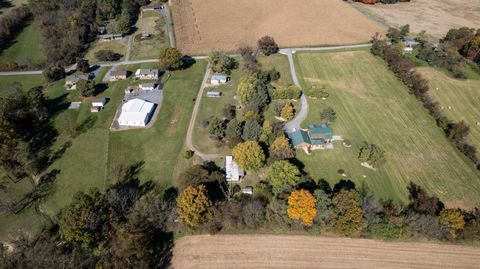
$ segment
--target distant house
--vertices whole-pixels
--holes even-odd
[[[207,93],[207,97],[220,97],[221,95],[221,93],[216,91],[208,91]]]
[[[413,47],[419,45],[420,43],[414,39],[409,37],[403,37],[401,40],[403,43],[405,47]]]
[[[211,77],[210,83],[213,84],[223,84],[227,82],[228,78],[228,76],[227,75],[217,74]]]
[[[245,174],[244,170],[240,168],[236,162],[234,161],[232,156],[226,156],[225,170],[226,174],[226,181],[229,182],[238,182],[242,180]]]
[[[295,148],[301,148],[307,152],[312,150],[333,148],[331,144],[333,136],[333,132],[332,128],[325,124],[318,125],[310,124],[306,130],[300,129],[293,132],[287,134]]]
[[[155,89],[156,88],[156,84],[152,83],[144,83],[139,85],[139,89],[145,91],[151,91]]]
[[[105,41],[119,40],[123,39],[123,34],[105,34],[101,35],[98,35],[97,38],[100,41],[106,42]]]
[[[91,112],[97,112],[101,111],[104,107],[106,103],[106,98],[97,98],[92,101]]]
[[[141,11],[143,12],[148,11],[158,11],[163,9],[164,7],[162,5],[158,4],[152,4],[145,6],[141,7]]]
[[[153,80],[158,79],[159,75],[159,70],[157,69],[138,69],[135,73],[135,77],[136,79],[145,80]]]
[[[75,90],[76,88],[76,84],[81,80],[85,80],[87,81],[91,78],[87,75],[74,75],[70,76],[67,76],[65,80],[65,86],[67,89],[68,90]]]
[[[136,127],[145,127],[153,114],[155,106],[154,104],[140,99],[132,99],[123,104],[120,115],[118,119],[119,126]]]
[[[127,79],[127,71],[123,70],[112,70],[114,71],[110,71],[110,74],[109,81],[113,82],[116,81],[123,80]]]
[[[243,194],[252,195],[253,195],[253,186],[245,186],[242,191]]]

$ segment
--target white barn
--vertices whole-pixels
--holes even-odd
[[[140,99],[133,99],[123,104],[120,117],[118,119],[119,126],[140,127],[145,127],[149,121],[153,113],[154,109],[154,104]]]
[[[226,75],[216,74],[211,77],[210,83],[213,84],[223,84],[227,82],[228,78]]]
[[[229,182],[238,182],[242,180],[245,175],[245,174],[244,170],[240,168],[236,162],[234,161],[232,156],[226,156],[226,169],[225,167],[226,175],[226,181]]]

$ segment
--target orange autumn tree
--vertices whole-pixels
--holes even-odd
[[[188,186],[177,198],[177,210],[180,221],[184,223],[188,226],[193,229],[198,228],[202,224],[208,221],[209,217],[210,217],[209,208],[212,204],[208,197],[206,187],[202,184],[197,187]]]
[[[288,199],[288,207],[287,211],[288,215],[291,219],[298,220],[300,219],[304,225],[309,226],[313,226],[313,220],[315,217],[317,212],[316,207],[316,200],[312,194],[308,190],[301,189],[291,193],[290,197]]]

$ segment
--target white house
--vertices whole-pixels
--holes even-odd
[[[156,69],[138,69],[135,73],[135,77],[136,79],[147,80],[151,80],[158,79],[159,73],[160,72]]]
[[[65,80],[65,86],[67,89],[68,90],[74,90],[76,89],[76,85],[80,80],[84,80],[88,81],[90,79],[88,75],[74,75],[70,76],[67,76]]]
[[[245,174],[244,170],[240,168],[236,162],[234,161],[232,156],[226,156],[226,169],[225,167],[226,174],[226,178],[227,182],[238,182],[242,180]]]
[[[211,77],[210,83],[213,84],[223,84],[227,82],[228,77],[226,75],[216,74]]]
[[[94,99],[92,102],[92,106],[97,107],[101,107],[103,108],[105,106],[106,102],[106,98],[97,98],[99,99]]]
[[[154,111],[154,104],[140,99],[133,99],[123,104],[120,117],[118,118],[118,122],[120,126],[141,127],[145,127],[149,121]]]
[[[156,85],[153,83],[143,83],[145,84],[140,84],[139,87],[140,90],[149,91],[150,91],[154,90]]]

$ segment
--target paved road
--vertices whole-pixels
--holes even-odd
[[[364,48],[372,46],[370,43],[366,44],[351,45],[337,46],[324,47],[308,48],[293,48],[281,49],[280,53],[287,55],[288,60],[293,81],[295,85],[301,88],[295,69],[293,57],[293,53],[300,51],[323,51],[336,50],[347,49]],[[301,123],[307,118],[308,114],[308,103],[305,94],[302,94],[300,99],[301,103],[301,108],[296,115],[295,118],[285,124],[284,128],[286,132],[291,132],[296,129],[300,129]]]
[[[193,110],[191,118],[189,124],[187,132],[186,142],[187,146],[190,150],[194,151],[196,155],[200,157],[205,161],[213,160],[222,156],[215,154],[208,154],[200,152],[193,144],[193,133],[196,120],[204,90],[205,89],[210,72],[210,64],[207,64],[206,71],[202,83],[198,92]]]

